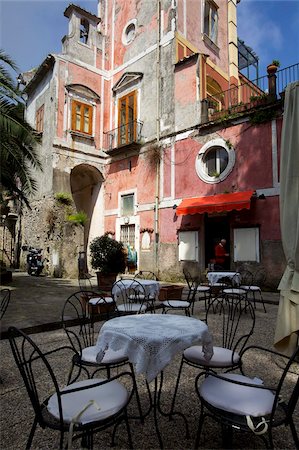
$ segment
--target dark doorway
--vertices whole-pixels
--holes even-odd
[[[216,244],[222,239],[226,239],[226,249],[229,254],[230,252],[230,233],[229,220],[228,216],[216,216],[212,217],[205,214],[205,267],[207,267],[211,259],[214,259],[214,249]]]

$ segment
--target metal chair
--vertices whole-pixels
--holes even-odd
[[[108,309],[106,310],[111,310],[115,309],[114,299],[110,296],[106,296],[103,292],[96,290],[92,284],[91,280],[92,276],[90,274],[81,272],[79,275],[78,280],[80,290],[84,299],[86,299],[91,307],[92,312],[96,315],[101,309],[103,310]],[[104,306],[107,305],[107,308]],[[109,308],[108,306],[109,303]]]
[[[273,449],[274,445],[272,432],[274,428],[289,425],[296,448],[299,449],[299,441],[293,419],[293,415],[299,396],[299,379],[298,370],[294,379],[294,372],[292,373],[293,383],[293,388],[289,388],[287,381],[288,375],[292,370],[292,366],[299,354],[298,346],[291,358],[271,350],[256,346],[250,346],[243,352],[242,360],[249,351],[253,351],[251,358],[256,357],[257,361],[261,362],[261,372],[266,366],[266,372],[271,373],[271,364],[275,358],[279,358],[284,364],[282,375],[275,386],[271,378],[271,385],[256,377],[234,374],[219,374],[211,373],[202,381],[202,373],[196,377],[196,388],[201,404],[201,411],[195,445],[198,449],[203,424],[206,417],[210,417],[222,425],[223,435],[222,434],[224,448],[232,448],[233,431],[249,432],[254,436],[258,436],[263,440],[267,447]],[[264,353],[265,358],[261,359],[260,351]],[[257,366],[254,364],[256,374]]]
[[[26,446],[27,450],[31,447],[37,425],[44,429],[49,428],[60,432],[59,449],[65,448],[65,437],[68,437],[67,448],[71,448],[73,439],[81,439],[82,447],[90,449],[94,448],[93,441],[94,434],[109,427],[114,426],[112,440],[113,444],[118,423],[125,421],[128,436],[129,445],[132,449],[131,432],[127,412],[127,407],[131,400],[134,390],[134,384],[131,372],[123,372],[109,379],[92,379],[76,382],[61,389],[54,368],[55,358],[51,367],[50,361],[52,356],[57,358],[59,352],[66,351],[66,347],[58,348],[44,353],[26,334],[14,327],[9,327],[9,341],[15,361],[22,377],[35,414]],[[122,379],[126,384],[120,383]]]
[[[223,287],[222,291],[222,295],[227,296],[234,297],[238,299],[242,299],[247,300],[247,290],[243,289],[241,286],[241,280],[239,274],[237,274],[230,280],[231,286],[229,286]]]
[[[185,315],[189,317],[191,317],[190,316],[192,312],[192,308],[194,305],[194,298],[196,293],[196,289],[188,289],[188,293],[186,301],[181,298],[179,299],[172,299],[164,300],[161,302],[162,310],[162,314],[166,314],[169,311],[184,311]]]
[[[264,269],[260,269],[256,271],[257,272],[253,275],[253,279],[250,285],[246,285],[245,282],[241,287],[247,291],[247,297],[248,301],[253,301],[254,307],[256,310],[256,294],[258,294],[261,303],[262,303],[265,314],[267,312],[262,294],[262,292],[261,287],[265,284],[266,278],[266,273]]]
[[[8,305],[10,301],[11,295],[11,291],[12,290],[4,288],[6,289],[1,289],[0,294],[0,320],[2,319],[7,309]]]
[[[179,386],[181,374],[184,364],[200,369],[206,372],[222,369],[228,372],[241,367],[242,362],[241,355],[250,337],[253,333],[255,325],[255,318],[254,309],[251,304],[248,304],[241,299],[234,297],[219,295],[211,300],[207,310],[205,320],[213,337],[213,348],[214,354],[210,360],[206,360],[204,354],[202,346],[198,345],[192,346],[186,349],[183,353],[176,383],[171,410],[174,410],[176,396]],[[248,310],[250,314],[246,314]],[[242,320],[242,327],[240,326]]]
[[[191,299],[192,297],[193,292],[194,294],[192,306],[192,316],[194,313],[194,304],[197,298],[198,301],[203,300],[204,300],[205,304],[205,310],[207,309],[207,305],[210,299],[211,294],[211,290],[210,286],[207,286],[203,284],[201,284],[200,279],[197,279],[191,276],[190,272],[185,269],[183,269],[184,276],[187,283],[190,294]]]
[[[152,280],[159,281],[159,280],[155,273],[150,271],[140,271],[133,277],[136,278],[150,280]]]
[[[112,287],[112,295],[116,305],[116,310],[119,315],[136,314],[145,313],[150,306],[151,308],[151,301],[147,298],[145,290],[141,283],[134,279],[128,279],[126,280],[119,280],[114,283]]]

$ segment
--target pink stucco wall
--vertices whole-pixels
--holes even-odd
[[[196,59],[193,59],[189,62],[185,62],[183,66],[181,65],[176,68],[175,73],[175,91],[174,93],[176,101],[179,107],[185,107],[195,102],[197,97],[196,74]],[[185,88],[188,86],[188,89]]]

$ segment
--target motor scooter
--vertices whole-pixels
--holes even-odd
[[[34,276],[32,275],[38,276],[40,275],[44,267],[44,262],[47,258],[43,259],[42,256],[42,249],[32,248],[34,247],[29,247],[27,258],[27,270],[28,274]]]

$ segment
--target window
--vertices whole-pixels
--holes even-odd
[[[122,41],[124,45],[127,45],[131,43],[134,39],[136,35],[136,18],[128,23],[127,24],[124,29],[122,35]]]
[[[204,18],[204,32],[209,38],[213,43],[217,44],[218,32],[218,8],[216,4],[210,0],[209,1],[205,1]]]
[[[249,261],[254,262],[260,262],[259,234],[259,228],[255,227],[250,228],[238,228],[234,229],[234,262],[245,262]]]
[[[44,105],[42,105],[36,112],[36,131],[39,132],[43,132],[44,130]]]
[[[126,246],[128,245],[134,248],[135,248],[135,225],[133,224],[131,225],[121,225],[120,232],[120,241]]]
[[[134,194],[130,194],[126,195],[123,195],[121,198],[121,215],[124,216],[130,216],[134,215]]]
[[[119,99],[119,129],[118,144],[123,145],[128,144],[136,140],[136,117],[137,113],[136,109],[136,91],[133,92]]]
[[[73,131],[75,131],[90,135],[92,134],[92,106],[78,101],[73,100],[72,105],[72,122],[71,127]]]
[[[89,22],[85,19],[81,19],[80,24],[80,42],[86,44],[87,44],[88,40],[89,32]]]
[[[222,139],[215,139],[209,142],[202,147],[196,159],[196,171],[199,178],[208,183],[218,183],[226,178],[232,170],[235,162],[235,152],[231,145]]]
[[[179,233],[179,261],[198,261],[199,259],[198,242],[198,231],[182,231],[180,232]]]

